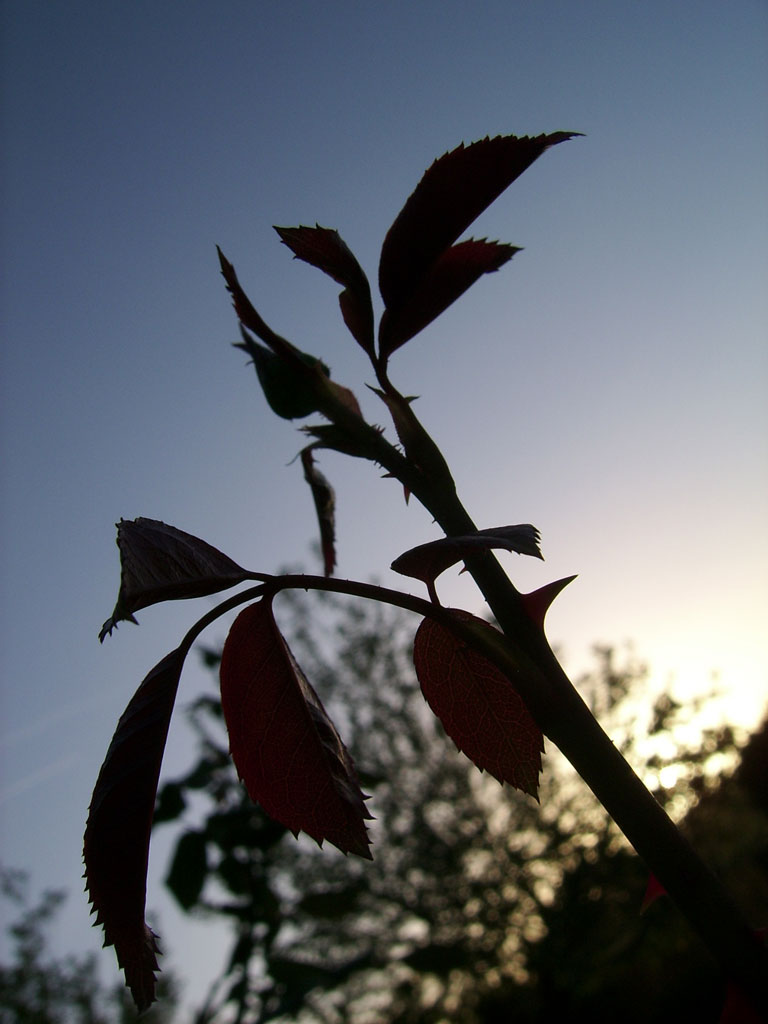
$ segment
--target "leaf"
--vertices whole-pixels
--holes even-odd
[[[188,911],[197,903],[205,883],[208,871],[206,833],[192,829],[184,833],[178,840],[166,881],[167,885],[182,908]]]
[[[233,266],[226,258],[218,246],[217,247],[221,271],[233,300],[234,308],[242,327],[250,331],[268,346],[271,351],[282,358],[288,365],[292,365],[298,373],[303,373],[307,380],[311,379],[312,371],[317,372],[318,367],[324,367],[326,377],[329,371],[320,361],[302,352],[270,328],[257,312],[239,283]],[[243,334],[245,345],[239,345],[248,349],[248,343],[253,341]]]
[[[382,247],[379,270],[380,290],[387,309],[403,308],[438,259],[488,206],[548,148],[580,134],[558,132],[533,138],[510,135],[484,139],[467,146],[461,145],[436,160],[426,172],[390,228]]]
[[[121,582],[117,601],[111,617],[104,623],[99,635],[100,642],[122,621],[136,622],[133,612],[166,600],[190,599],[209,595],[234,586],[253,576],[227,556],[201,539],[160,521],[141,517],[134,520],[121,520],[117,525],[117,540],[121,563]]]
[[[289,420],[308,416],[319,410],[319,400],[314,376],[307,377],[303,371],[298,371],[295,364],[254,341],[241,326],[242,343],[237,343],[233,346],[244,350],[251,356],[265,397],[270,407],[276,415]],[[317,367],[327,378],[330,372],[327,366],[317,358],[296,349],[301,361],[311,369]]]
[[[385,310],[380,326],[379,337],[381,354],[387,356],[419,332],[436,318],[468,289],[483,274],[496,271],[520,251],[520,247],[483,240],[469,239],[445,250],[441,253],[404,304]]]
[[[275,333],[262,319],[239,284],[233,267],[218,249],[222,273],[233,297],[235,309],[240,320],[243,342],[234,345],[249,352],[258,366],[257,357],[258,347],[244,329],[250,330],[268,346],[272,353],[281,360],[290,375],[285,375],[282,382],[283,390],[295,398],[298,394],[301,407],[313,406],[300,415],[308,415],[313,411],[321,411],[333,420],[334,407],[340,405],[362,419],[362,413],[358,402],[351,390],[332,381],[329,376],[329,370],[319,359],[302,352],[288,341]],[[292,419],[298,414],[287,416]]]
[[[185,651],[178,649],[169,654],[150,671],[134,695],[120,719],[93,792],[84,839],[85,879],[97,924],[104,924],[105,945],[114,945],[118,961],[139,1010],[146,1009],[155,998],[155,972],[158,968],[156,937],[145,923],[146,880],[151,826],[163,753],[184,659]]]
[[[290,342],[275,333],[266,323],[254,308],[239,282],[233,266],[222,253],[221,249],[217,245],[217,250],[221,271],[233,300],[235,311],[242,325],[267,344],[273,352],[290,351],[293,347]]]
[[[301,226],[296,228],[274,227],[283,242],[294,252],[295,257],[319,268],[344,287],[339,299],[342,315],[347,326],[355,339],[373,360],[374,354],[373,310],[369,283],[357,260],[337,231],[316,225],[316,227]]]
[[[316,510],[319,526],[324,565],[325,576],[332,576],[336,563],[335,540],[335,492],[326,478],[315,466],[311,446],[301,451],[301,458],[305,479],[310,486]]]
[[[239,282],[233,266],[217,246],[221,271],[233,300],[235,310],[242,327],[250,331],[268,346],[270,350],[300,370],[306,365],[306,354],[301,352],[290,342],[273,331],[256,311]],[[320,362],[313,357],[308,358],[313,361],[312,366]]]
[[[250,795],[271,817],[296,833],[303,830],[320,844],[326,840],[345,852],[351,852],[370,859],[369,842],[364,821],[368,815],[350,756],[319,699],[296,662],[275,622],[269,597],[244,609],[235,619],[224,646],[220,671],[222,705],[234,763]]]
[[[444,538],[417,546],[403,553],[391,563],[391,568],[400,574],[426,582],[434,601],[434,581],[446,569],[481,549],[504,549],[541,558],[538,529],[529,524],[520,524],[483,530],[467,535]]]
[[[460,640],[448,629],[430,618],[425,618],[417,631],[414,643],[414,663],[423,694],[450,737],[481,771],[487,771],[501,783],[505,782],[537,798],[543,739],[543,735],[514,686],[491,662]],[[473,622],[477,628],[498,632],[488,623],[463,611],[451,610],[458,619]]]
[[[398,437],[409,460],[416,466],[423,469],[424,463],[429,461],[432,445],[421,424],[411,408],[411,404],[419,396],[404,396],[394,390],[388,393],[370,385],[367,385],[382,401],[387,407],[392,419]]]
[[[305,433],[316,440],[309,446],[313,449],[327,449],[358,457],[376,461],[380,454],[377,448],[371,444],[370,435],[366,433],[352,433],[335,424],[313,424],[299,428]],[[378,433],[382,433],[382,428],[372,428]]]

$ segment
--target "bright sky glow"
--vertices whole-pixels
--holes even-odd
[[[276,330],[323,358],[378,422],[385,416],[361,382],[371,380],[364,358],[340,322],[333,282],[289,257],[270,225],[320,224],[338,228],[375,283],[378,252],[385,231],[428,164],[446,150],[490,133],[586,132],[543,156],[476,224],[472,232],[526,247],[501,273],[484,278],[449,313],[393,357],[392,374],[446,452],[466,505],[480,526],[531,521],[541,529],[546,563],[500,556],[523,590],[579,572],[552,610],[548,632],[575,672],[584,667],[591,643],[632,641],[658,683],[701,692],[716,673],[734,723],[756,727],[768,695],[768,135],[768,7],[760,0],[564,2],[256,4],[242,0],[115,4],[11,0],[3,5],[2,304],[2,722],[0,739],[2,862],[31,870],[34,884],[78,888],[81,839],[90,792],[118,716],[138,682],[197,616],[194,606],[148,609],[100,648],[95,637],[118,592],[114,521],[147,514],[204,537],[243,564],[267,571],[310,560],[314,511],[298,465],[286,466],[302,443],[291,425],[272,417],[241,354],[230,349],[237,327],[215,260],[220,243],[263,316]],[[437,536],[427,516],[371,468],[328,456],[321,463],[337,490],[340,575],[404,585],[386,567],[403,549]],[[163,842],[154,847],[150,896],[177,964],[198,937],[162,896]],[[69,939],[95,947],[84,900],[71,896],[66,927]],[[466,578],[450,572],[438,583],[443,601],[481,607]],[[180,715],[172,730],[167,771],[180,769],[189,751]],[[192,663],[183,683],[189,696],[211,681]]]

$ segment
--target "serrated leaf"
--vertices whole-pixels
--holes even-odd
[[[484,274],[496,271],[513,257],[520,247],[483,240],[470,239],[443,250],[404,303],[385,310],[380,326],[379,343],[382,355],[388,356],[434,320]]]
[[[266,344],[273,354],[279,358],[290,373],[285,379],[287,392],[299,402],[302,409],[311,408],[300,415],[308,415],[313,411],[321,411],[333,420],[334,405],[338,404],[362,419],[362,414],[358,401],[351,390],[331,380],[328,368],[318,359],[303,352],[270,329],[257,312],[239,284],[233,267],[218,249],[222,273],[233,298],[235,309],[240,320],[243,342],[234,346],[247,350],[256,363],[258,347],[248,335],[247,330],[251,331]],[[295,418],[295,413],[287,418]]]
[[[336,563],[335,540],[335,492],[326,478],[315,466],[311,447],[301,450],[301,458],[305,479],[310,487],[316,511],[319,527],[325,575],[332,576]]]
[[[342,315],[347,326],[355,339],[373,360],[374,354],[373,310],[369,283],[356,258],[336,230],[325,228],[318,225],[314,227],[300,226],[295,228],[275,227],[283,243],[291,249],[296,257],[322,270],[345,288],[339,298]]]
[[[234,347],[244,350],[251,356],[265,397],[270,407],[276,415],[290,420],[311,415],[319,410],[319,400],[314,375],[307,376],[303,369],[298,369],[294,361],[287,361],[284,357],[256,343],[241,326],[242,343],[236,343]],[[310,369],[317,368],[325,377],[329,377],[330,370],[320,359],[296,349],[301,361]]]
[[[379,454],[376,448],[372,446],[368,435],[363,433],[352,433],[335,424],[313,424],[300,428],[305,433],[316,440],[310,447],[314,449],[327,449],[350,455],[375,461]],[[382,428],[375,428],[380,432]]]
[[[269,347],[272,352],[279,356],[289,365],[293,365],[298,373],[304,372],[306,378],[310,381],[315,365],[307,366],[306,356],[290,342],[271,329],[256,310],[240,284],[233,266],[226,258],[217,245],[217,250],[221,271],[233,300],[234,308],[242,327],[254,334]],[[309,357],[313,364],[320,361]],[[248,340],[246,335],[244,341]]]
[[[190,534],[157,520],[140,517],[134,520],[121,520],[117,525],[117,544],[120,552],[121,580],[117,602],[111,616],[104,624],[98,636],[101,642],[120,621],[136,622],[133,612],[163,601],[195,598],[215,593],[252,578],[251,574],[210,544]]]
[[[470,534],[454,537],[447,537],[420,545],[406,551],[392,562],[391,567],[396,572],[425,582],[434,598],[433,587],[435,579],[448,568],[481,549],[504,549],[535,557],[542,558],[539,543],[540,536],[538,530],[530,524],[520,524],[482,530]]]
[[[224,646],[220,671],[222,705],[235,766],[250,795],[271,817],[296,833],[303,830],[320,844],[326,840],[344,851],[371,858],[365,821],[368,815],[351,758],[322,704],[296,662],[275,621],[271,599],[266,598],[244,609],[234,621]]]
[[[387,393],[377,388],[367,385],[382,401],[387,407],[391,416],[398,437],[409,460],[421,468],[424,460],[425,446],[430,447],[430,440],[425,435],[424,429],[412,410],[410,405],[418,396],[404,396],[395,391]]]
[[[274,332],[261,317],[253,306],[238,280],[234,267],[226,258],[217,245],[217,250],[221,271],[232,298],[235,311],[241,324],[264,342],[273,352],[290,351],[293,347],[291,343]]]
[[[96,921],[104,926],[105,945],[114,945],[118,961],[139,1010],[146,1009],[155,998],[155,972],[158,968],[156,937],[145,923],[146,878],[151,827],[161,763],[185,654],[180,648],[168,655],[150,671],[121,716],[93,792],[84,839],[85,880]]]
[[[449,629],[427,617],[419,626],[414,643],[414,662],[418,679],[425,698],[458,748],[466,754],[481,771],[487,771],[502,783],[507,783],[537,798],[543,739],[543,735],[514,686],[490,661],[460,640]],[[486,622],[463,611],[452,610],[452,614],[465,621],[471,621],[479,628],[498,632]]]
[[[572,138],[579,133],[558,132],[533,138],[510,135],[484,139],[467,146],[463,144],[436,160],[426,172],[390,228],[382,247],[379,270],[379,284],[386,308],[402,308],[442,253],[457,241],[459,237],[486,208],[549,147]]]

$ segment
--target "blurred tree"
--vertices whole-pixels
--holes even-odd
[[[298,659],[342,730],[375,813],[373,865],[318,848],[304,837],[298,844],[249,800],[232,767],[218,699],[203,697],[190,708],[201,756],[187,776],[166,783],[159,793],[156,822],[183,822],[166,882],[182,908],[230,917],[235,937],[224,975],[215,982],[196,1022],[227,1019],[250,1024],[277,1019],[319,1022],[434,1024],[441,1022],[550,1021],[588,1013],[593,1020],[673,1020],[681,1015],[716,1022],[725,988],[708,955],[666,899],[639,915],[648,875],[610,819],[563,760],[549,751],[540,792],[541,804],[478,773],[444,735],[438,722],[427,710],[415,680],[410,651],[412,633],[402,615],[381,605],[348,605],[328,595],[313,598],[313,635],[305,629],[307,598],[284,594],[281,619]],[[709,730],[685,748],[673,740],[675,727],[694,713],[661,696],[641,728],[645,668],[629,656],[620,666],[612,648],[596,648],[596,669],[579,686],[634,764],[646,763],[646,782],[680,819],[698,796],[701,808],[713,800],[719,773],[735,764],[736,742],[731,730]],[[748,835],[751,852],[768,850],[767,819],[750,801],[730,799],[729,851]],[[318,602],[327,621],[322,643],[317,642]],[[696,837],[705,854],[717,853],[706,838]],[[650,736],[642,751],[635,748],[636,735]],[[219,655],[206,651],[207,664],[215,668]],[[764,862],[754,873],[767,885]]]
[[[6,928],[9,943],[10,963],[0,963],[0,1021],[4,1024],[125,1024],[136,1019],[135,1007],[126,989],[119,984],[108,990],[99,981],[97,960],[93,954],[53,957],[48,953],[46,930],[65,898],[64,892],[51,890],[44,892],[36,904],[30,906],[27,894],[28,880],[25,871],[0,868],[0,893],[6,902],[18,907],[17,915]],[[166,973],[161,982],[161,998],[143,1018],[149,1024],[163,1024],[171,1019],[175,1003],[173,981]]]
[[[553,903],[544,909],[545,938],[530,948],[528,964],[536,983],[536,1012],[528,1019],[538,1021],[559,1019],[572,1013],[597,1021],[620,1019],[629,1022],[696,1020],[718,1022],[726,986],[706,950],[667,898],[658,899],[640,916],[634,895],[649,879],[642,865],[626,846],[607,839],[576,860],[564,874]],[[661,802],[689,808],[680,821],[683,832],[730,889],[755,931],[768,924],[768,813],[764,798],[768,776],[768,721],[749,740],[733,773],[725,770],[735,762],[736,738],[728,727],[705,731],[697,745],[678,748],[668,762],[657,754],[650,759],[650,772],[677,779],[666,789],[657,783],[654,791]],[[674,726],[686,718],[682,708],[663,697],[656,703],[660,736],[675,736]],[[734,1011],[732,1022],[747,1020]]]

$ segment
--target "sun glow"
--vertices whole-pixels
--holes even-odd
[[[661,679],[672,696],[683,703],[698,698],[704,698],[700,713],[706,725],[722,722],[752,730],[756,729],[768,711],[768,662],[756,642],[752,648],[743,643],[730,647],[682,648],[677,645],[664,644],[652,651],[649,660],[652,675],[658,684]]]

